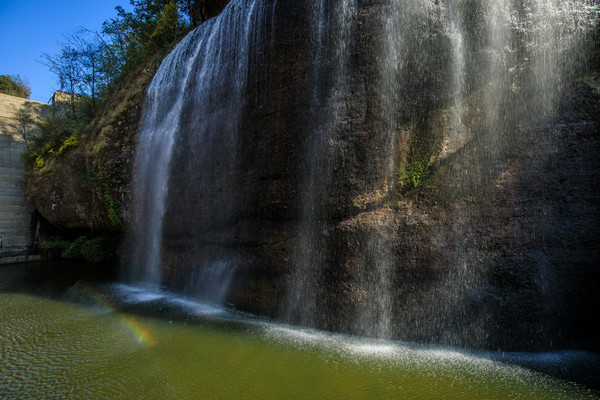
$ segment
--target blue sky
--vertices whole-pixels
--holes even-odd
[[[55,76],[49,71],[48,67],[42,64],[41,53],[58,54],[58,43],[64,40],[63,35],[80,27],[96,31],[101,31],[102,22],[116,15],[115,6],[120,5],[130,10],[129,0],[0,0],[0,75],[18,75],[28,83],[32,90],[30,99],[43,102],[47,102],[58,87]]]

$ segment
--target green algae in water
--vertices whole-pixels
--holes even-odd
[[[107,305],[92,308],[20,294],[0,294],[0,350],[0,398],[139,399],[436,399],[569,399],[598,398],[582,387],[521,368],[445,350],[415,349],[389,342],[377,342],[307,331],[256,321],[236,322],[230,325],[222,317],[208,316],[191,324],[148,318],[118,312]]]

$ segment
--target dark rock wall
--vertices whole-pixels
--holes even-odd
[[[563,87],[548,98],[535,98],[541,92],[534,68],[520,65],[528,50],[506,61],[506,68],[491,82],[483,69],[494,70],[477,32],[484,23],[478,13],[462,23],[474,26],[466,35],[467,77],[461,103],[453,101],[448,66],[452,62],[449,26],[441,8],[434,8],[427,21],[429,30],[408,41],[408,74],[391,91],[382,77],[385,21],[390,5],[385,2],[369,2],[358,5],[351,41],[342,101],[345,108],[330,137],[333,145],[325,151],[332,165],[330,181],[318,197],[323,214],[314,215],[311,232],[318,232],[311,259],[320,261],[313,287],[315,317],[308,324],[327,329],[378,336],[383,328],[383,336],[471,347],[537,350],[576,347],[598,347],[598,341],[587,333],[598,316],[593,305],[598,298],[591,289],[598,281],[598,197],[592,182],[597,178],[598,97],[592,86],[572,80],[594,64],[579,57],[563,71],[557,63]],[[294,42],[292,34],[285,34],[285,65],[273,70],[261,63],[254,93],[258,107],[249,106],[251,128],[244,128],[243,148],[251,148],[240,185],[252,205],[233,228],[236,239],[234,246],[246,261],[230,292],[230,302],[252,311],[294,321],[285,311],[290,287],[294,285],[295,255],[302,223],[302,181],[308,168],[306,151],[312,126],[310,101],[302,101],[312,80],[310,60],[303,59],[306,41]],[[402,156],[412,152],[425,154],[433,149],[440,154],[432,189],[405,192],[386,175],[386,161],[401,167]],[[453,143],[451,113],[459,107],[467,134]],[[282,10],[276,20],[288,29],[294,25]],[[275,103],[263,100],[263,94],[279,93]],[[484,107],[492,100],[496,105],[490,117]],[[389,103],[388,93],[396,93],[397,106]],[[416,16],[405,16],[407,27]],[[371,319],[360,316],[366,313],[376,314]],[[289,13],[296,23],[303,20]]]
[[[208,19],[213,17],[219,14],[231,0],[193,0],[191,8],[191,13],[194,26],[198,26],[199,25]]]

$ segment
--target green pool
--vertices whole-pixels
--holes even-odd
[[[556,378],[514,361],[531,359],[532,364],[554,363],[558,369],[567,368],[574,358],[579,363],[596,362],[596,356],[586,353],[560,353],[537,355],[468,354],[454,350],[364,339],[307,330],[273,323],[208,306],[176,295],[116,284],[99,284],[80,281],[64,288],[63,296],[44,296],[0,286],[0,399],[521,399],[579,399],[600,398],[597,392],[582,384]]]

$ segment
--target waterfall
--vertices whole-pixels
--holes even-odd
[[[484,343],[490,323],[489,277],[494,273],[483,249],[482,233],[472,226],[476,217],[471,199],[497,175],[504,156],[512,148],[523,126],[553,114],[561,92],[588,60],[584,43],[597,24],[599,6],[595,0],[397,0],[366,2],[354,0],[299,2],[279,0],[232,1],[222,13],[190,33],[164,60],[148,91],[136,162],[135,197],[128,267],[129,280],[157,286],[165,283],[214,303],[239,301],[246,310],[258,310],[291,323],[381,338],[400,338],[448,343]],[[409,156],[417,160],[434,158],[445,179],[427,200],[406,194],[395,172],[407,166]],[[538,262],[535,283],[546,300],[553,296],[552,270],[543,262]],[[529,163],[542,166],[548,159],[533,154]]]
[[[335,151],[334,142],[339,140],[336,136],[339,132],[341,120],[345,117],[344,100],[347,88],[346,65],[348,61],[351,29],[355,19],[356,5],[354,0],[345,0],[331,4],[324,0],[312,3],[310,10],[311,53],[310,88],[309,110],[312,122],[307,126],[306,137],[306,172],[301,178],[301,220],[293,255],[294,270],[292,280],[283,312],[287,321],[307,326],[321,325],[326,316],[322,302],[323,298],[323,269],[326,251],[323,235],[329,217],[327,207],[330,202],[327,198],[332,179]]]
[[[133,228],[129,239],[130,253],[126,267],[129,281],[157,286],[161,284],[168,257],[163,254],[165,235],[175,236],[175,240],[195,241],[212,222],[227,224],[236,213],[234,172],[237,164],[239,122],[245,102],[244,92],[248,73],[248,60],[252,42],[262,40],[260,30],[264,17],[263,2],[256,0],[247,2],[233,2],[217,17],[209,20],[187,35],[163,61],[148,89],[144,115],[140,130],[136,164]],[[178,254],[175,263],[192,264],[194,272],[183,288],[200,297],[217,302],[222,301],[236,264],[225,256],[208,259],[199,259]],[[221,198],[208,198],[215,185],[219,186]]]
[[[453,183],[446,193],[451,198],[469,192],[476,193],[498,167],[499,159],[513,146],[521,125],[532,118],[540,118],[554,113],[557,99],[564,87],[584,64],[586,57],[577,53],[587,48],[581,44],[597,23],[598,3],[582,0],[569,1],[537,0],[519,2],[494,0],[406,1],[392,2],[386,39],[393,51],[387,51],[386,65],[392,66],[382,70],[390,82],[402,82],[393,89],[392,97],[406,110],[401,118],[410,121],[409,152],[420,152],[423,157],[433,151],[441,161],[457,169],[444,175]],[[486,255],[472,245],[476,233],[472,231],[470,210],[457,205],[449,213],[449,231],[433,234],[433,248],[443,254],[449,246],[453,249],[454,258],[443,260],[436,285],[422,290],[408,298],[397,298],[396,303],[402,311],[397,312],[395,332],[399,336],[428,338],[433,341],[456,344],[462,342],[485,343],[492,313],[479,305],[489,292],[487,280],[492,272],[484,261]],[[541,308],[551,308],[550,270],[541,259],[537,270]],[[436,121],[441,125],[420,130],[414,120],[437,113],[443,115]],[[448,41],[433,41],[423,27],[437,25],[446,33]],[[432,103],[431,93],[414,91],[419,85],[439,91],[436,95],[445,100]],[[477,150],[477,162],[461,158],[466,147]],[[445,88],[436,90],[435,73],[447,77]],[[541,165],[547,161],[541,156],[531,155],[532,162]],[[549,310],[539,315],[550,315]]]
[[[166,59],[157,73],[148,90],[145,115],[139,135],[136,168],[136,202],[134,210],[136,227],[132,239],[132,253],[128,269],[130,281],[144,283],[156,286],[160,284],[160,268],[163,218],[165,211],[165,200],[167,195],[173,144],[177,133],[180,128],[181,110],[187,84],[195,57],[183,58],[181,51],[174,51]],[[196,35],[188,35],[177,49],[193,50],[196,57],[201,46],[192,47]],[[171,74],[174,70],[182,77],[173,82]]]
[[[597,17],[597,4],[586,1],[567,1],[538,0],[525,2],[456,0],[438,1],[405,0],[389,2],[382,6],[385,16],[382,24],[385,37],[378,52],[381,56],[373,61],[378,67],[378,75],[374,80],[382,109],[372,126],[373,133],[385,137],[379,143],[388,150],[377,160],[378,172],[372,185],[387,195],[395,190],[395,166],[401,141],[408,154],[423,158],[433,155],[442,162],[456,158],[466,146],[478,146],[478,140],[492,141],[492,147],[482,153],[476,169],[459,171],[455,179],[465,186],[486,178],[499,155],[513,142],[510,133],[527,117],[527,110],[536,115],[551,112],[563,82],[569,80],[567,66],[577,68],[577,62],[569,59]],[[347,105],[351,85],[346,77],[357,16],[357,4],[348,1],[326,6],[322,1],[314,4],[312,19],[312,81],[311,118],[306,149],[307,170],[301,187],[303,212],[294,254],[294,270],[286,304],[286,319],[302,325],[328,327],[338,310],[331,312],[337,295],[327,291],[328,275],[340,274],[330,250],[332,210],[328,190],[335,184],[336,148],[345,119],[349,119]],[[477,252],[470,248],[471,232],[469,218],[458,209],[452,217],[450,226],[456,257],[440,268],[442,277],[437,286],[414,295],[417,300],[398,298],[393,245],[394,222],[383,216],[372,216],[372,225],[361,240],[354,262],[357,266],[348,285],[350,294],[355,297],[350,318],[342,329],[361,335],[389,338],[405,330],[419,331],[420,338],[429,336],[421,327],[434,327],[434,335],[447,343],[456,342],[456,326],[465,326],[475,343],[485,341],[488,318],[484,311],[473,312],[473,308],[485,294],[488,271]],[[419,121],[445,108],[443,127],[421,127]],[[443,32],[447,41],[435,37],[427,28]],[[540,270],[540,276],[548,276],[548,271]],[[439,76],[447,78],[439,84]]]

